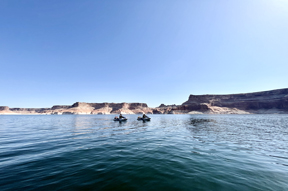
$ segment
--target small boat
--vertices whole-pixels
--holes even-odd
[[[127,118],[114,118],[114,121],[120,121],[118,122],[127,121]]]
[[[151,118],[146,118],[138,117],[137,120],[148,121],[150,121]]]

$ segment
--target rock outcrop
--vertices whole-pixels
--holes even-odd
[[[216,108],[225,108],[243,111],[250,113],[273,113],[275,112],[280,113],[284,113],[288,112],[288,88],[282,89],[267,91],[241,94],[219,95],[190,95],[188,100],[181,105],[186,106],[196,106],[200,104],[206,104],[210,111]]]
[[[9,109],[9,107],[7,106],[0,106],[0,111],[8,111]]]
[[[77,102],[72,105],[56,105],[51,108],[10,108],[6,106],[0,106],[0,114],[46,114],[59,115],[88,114],[121,114],[119,113],[126,114],[142,114],[147,113],[152,115],[153,111],[146,103],[93,103]]]
[[[159,105],[157,112],[164,113],[187,113],[194,114],[198,113],[215,114],[251,114],[282,113],[288,113],[288,88],[282,89],[267,91],[251,93],[236,94],[218,95],[190,95],[188,100],[181,105],[173,106],[166,106],[163,104]]]
[[[166,105],[162,104],[158,107],[150,109],[146,103],[93,103],[77,102],[72,105],[56,105],[51,108],[10,108],[7,106],[0,106],[0,114],[51,114],[55,115],[64,114],[117,114],[121,113],[124,114],[194,114],[258,114],[281,113],[288,113],[288,88],[282,89],[267,91],[253,93],[218,95],[190,95],[188,100],[181,105]]]

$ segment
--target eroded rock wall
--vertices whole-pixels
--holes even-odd
[[[7,106],[0,106],[0,114],[53,114],[57,115],[62,114],[120,114],[118,113],[127,114],[203,114],[201,113],[210,114],[239,114],[262,113],[288,113],[288,88],[284,89],[242,94],[214,95],[190,95],[188,100],[181,105],[166,105],[162,104],[158,107],[150,109],[146,103],[95,103],[77,102],[71,105],[56,105],[51,108],[10,108]]]
[[[49,114],[58,115],[65,114],[63,115],[80,114],[121,114],[119,113],[126,114],[153,113],[152,109],[148,107],[149,106],[145,103],[93,103],[77,102],[73,104],[69,106],[70,105],[56,105],[51,108],[10,108],[6,106],[0,106],[0,113],[3,114]]]
[[[272,113],[284,113],[288,112],[288,88],[282,89],[267,91],[251,93],[239,94],[217,95],[190,95],[188,100],[181,105],[187,107],[192,110],[199,110],[197,107],[204,104],[207,106],[207,110],[210,112],[215,109],[219,111],[219,108],[225,108],[225,110],[229,109],[233,109],[235,111],[244,111],[248,113],[267,113],[269,110]]]

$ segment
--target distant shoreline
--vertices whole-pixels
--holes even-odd
[[[121,113],[124,114],[195,114],[288,114],[288,88],[281,89],[266,91],[249,93],[218,95],[190,95],[187,101],[180,105],[168,105],[162,104],[159,106],[154,108],[148,107],[147,103],[93,103],[77,102],[71,105],[56,105],[50,108],[10,108],[7,106],[0,106],[0,115],[70,115],[107,114],[116,115]]]

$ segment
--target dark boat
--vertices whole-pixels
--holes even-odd
[[[114,118],[114,121],[120,121],[118,122],[127,121],[127,118]]]
[[[137,120],[148,121],[150,121],[151,118],[146,118],[138,117]]]

